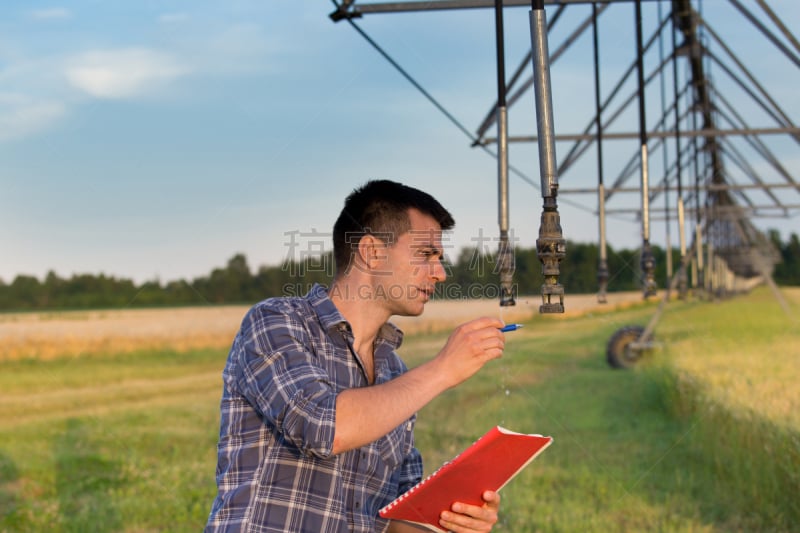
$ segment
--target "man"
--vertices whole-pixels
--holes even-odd
[[[392,315],[415,316],[422,313],[438,282],[444,281],[442,232],[454,226],[452,215],[427,193],[384,179],[369,182],[349,195],[333,230],[336,275],[330,289],[315,285],[305,297],[268,299],[254,306],[247,314],[234,341],[224,371],[217,473],[218,492],[205,531],[330,532],[417,531],[410,523],[390,522],[377,516],[379,509],[420,481],[423,465],[412,438],[416,412],[439,394],[471,377],[487,362],[502,355],[504,343],[500,319],[479,318],[456,328],[435,358],[409,371],[396,353],[403,334],[387,321]],[[500,495],[487,490],[482,507],[457,503],[442,512],[440,526],[454,532],[490,531],[497,518]]]

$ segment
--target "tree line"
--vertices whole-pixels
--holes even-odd
[[[302,295],[315,283],[330,284],[334,274],[332,254],[328,253],[305,258],[301,261],[288,261],[276,266],[261,266],[253,272],[244,254],[235,254],[223,268],[216,268],[208,275],[189,280],[177,280],[164,283],[155,280],[137,284],[128,279],[104,275],[78,274],[64,279],[51,270],[42,281],[31,275],[18,275],[8,285],[0,278],[0,311],[175,306],[254,303],[268,297]],[[484,253],[476,248],[465,248],[454,258],[450,258],[444,263],[448,279],[437,288],[437,298],[499,298],[499,280],[494,253]],[[597,268],[599,253],[597,245],[567,242],[567,257],[561,264],[560,281],[567,294],[592,293],[598,291]],[[641,289],[640,254],[638,250],[609,248],[607,252],[609,275],[608,292],[636,290]],[[514,289],[518,295],[539,295],[542,282],[541,267],[535,248],[517,248],[514,253]],[[769,231],[769,237],[780,253],[782,261],[776,265],[773,275],[776,283],[783,285],[800,285],[800,242],[796,233],[791,234],[787,243],[782,242],[779,232]],[[666,251],[658,246],[652,246],[656,262],[656,279],[660,287],[666,286]],[[673,265],[676,270],[679,263],[679,251],[672,249]]]

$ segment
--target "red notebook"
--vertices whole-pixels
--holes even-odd
[[[412,522],[436,531],[446,531],[438,525],[441,511],[449,509],[454,502],[460,502],[476,505],[483,505],[482,494],[487,490],[498,491],[503,487],[552,442],[553,438],[539,435],[518,433],[496,426],[454,458],[443,465],[429,476],[380,510],[380,517]]]

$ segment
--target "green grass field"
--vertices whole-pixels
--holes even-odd
[[[622,325],[647,323],[655,304],[575,318],[535,317],[524,329],[508,335],[506,355],[459,388],[446,393],[420,412],[417,440],[430,472],[496,423],[517,431],[552,434],[555,443],[503,490],[502,520],[495,531],[791,531],[800,528],[800,420],[800,396],[796,383],[800,370],[800,291],[790,293],[794,316],[788,318],[766,290],[760,289],[747,296],[721,302],[670,302],[655,334],[665,345],[632,371],[612,371],[603,360],[606,340]],[[147,352],[0,363],[0,531],[201,531],[213,497],[220,373],[226,354],[223,349],[185,352]],[[434,354],[444,340],[443,334],[408,337],[401,351],[411,366]]]

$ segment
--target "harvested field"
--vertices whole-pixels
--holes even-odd
[[[480,299],[470,300],[441,300],[428,303],[422,317],[393,317],[392,322],[408,334],[422,332],[434,332],[454,327],[471,319],[483,316],[498,316],[507,323],[516,322],[523,322],[538,314],[541,303],[541,295],[519,296],[514,307],[500,307],[497,300]],[[603,312],[616,310],[641,303],[643,299],[641,291],[609,293],[606,304],[598,304],[596,294],[566,295],[565,300],[565,313],[561,315],[548,315],[554,317],[571,317],[578,316],[591,312]]]
[[[227,348],[249,306],[211,306],[201,307],[157,309],[16,313],[0,314],[0,360],[43,359],[97,353],[124,353],[138,350],[169,349],[180,351],[203,348]],[[420,317],[395,317],[392,321],[408,334],[438,331],[455,326],[478,316],[499,316],[507,322],[524,321],[537,314],[541,299],[537,296],[519,298],[515,307],[500,308],[496,300],[481,300],[433,301],[427,304],[425,313]],[[639,303],[643,300],[640,292],[609,293],[607,304],[598,304],[596,295],[566,295],[566,317],[590,312],[613,310]]]
[[[129,310],[78,311],[8,314],[0,315],[0,346],[2,350],[1,360],[8,360],[28,358],[47,359],[63,356],[75,356],[83,354],[127,352],[142,350],[169,348],[180,351],[212,347],[224,347],[229,345],[248,307],[244,306],[220,306],[181,308]]]
[[[712,302],[673,302],[657,329],[664,346],[641,371],[621,372],[607,368],[600,352],[614,329],[627,323],[640,323],[653,315],[655,301],[642,306],[641,294],[614,295],[609,305],[599,306],[593,296],[566,295],[567,315],[585,314],[573,319],[537,315],[538,297],[521,298],[517,308],[501,310],[495,301],[432,302],[423,317],[402,319],[410,333],[401,353],[412,367],[437,352],[452,324],[484,313],[526,322],[526,328],[510,336],[503,359],[486,366],[480,375],[441,395],[422,410],[415,435],[430,470],[470,443],[481,429],[497,424],[555,436],[557,445],[533,469],[522,472],[506,495],[502,531],[793,531],[797,522],[798,464],[797,412],[800,408],[796,382],[800,288],[782,290],[794,315],[789,319],[765,287],[738,298]],[[198,531],[204,525],[215,492],[214,473],[219,424],[220,374],[227,347],[246,306],[152,310],[22,314],[0,314],[0,350],[6,354],[12,338],[51,347],[54,358],[67,347],[97,346],[104,351],[93,356],[3,362],[0,386],[0,531]],[[175,353],[173,347],[205,342],[217,343],[219,347]],[[443,330],[437,334],[413,334],[425,328]],[[141,347],[161,342],[167,348],[146,350]],[[113,352],[138,349],[130,355]]]

